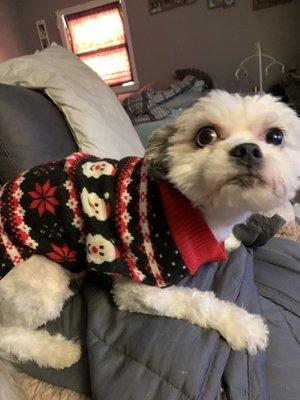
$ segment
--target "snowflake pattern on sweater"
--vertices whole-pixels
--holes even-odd
[[[143,159],[128,157],[119,161],[99,158],[83,153],[75,153],[65,159],[33,168],[21,174],[1,188],[0,239],[0,278],[13,268],[34,254],[41,254],[58,263],[71,272],[79,272],[85,269],[108,275],[119,274],[147,284],[163,287],[174,283],[190,273],[179,251],[170,231],[158,184],[148,179],[146,166]],[[218,249],[216,259],[222,257],[222,249]]]

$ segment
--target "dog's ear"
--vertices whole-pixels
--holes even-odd
[[[169,140],[176,130],[176,128],[172,125],[168,125],[164,127],[153,132],[149,139],[147,149],[146,148],[145,158],[147,163],[149,176],[156,179],[161,179],[165,177],[168,171],[168,159],[167,150],[169,146]]]

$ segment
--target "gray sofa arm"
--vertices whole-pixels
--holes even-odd
[[[49,162],[51,160],[63,158],[67,155],[78,150],[77,146],[61,113],[44,94],[23,87],[10,85],[0,84],[0,183],[2,184],[17,175],[19,172],[37,165]]]

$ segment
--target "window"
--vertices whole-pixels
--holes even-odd
[[[99,0],[66,9],[57,12],[58,24],[64,44],[85,63],[91,67],[115,92],[119,93],[123,91],[128,91],[137,88],[138,83],[128,25],[126,10],[124,1]]]

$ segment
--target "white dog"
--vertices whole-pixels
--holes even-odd
[[[151,138],[145,157],[149,175],[154,179],[167,181],[183,195],[201,212],[217,241],[223,242],[230,236],[233,226],[246,220],[252,213],[269,211],[281,206],[294,196],[299,185],[300,167],[300,121],[294,111],[270,95],[241,96],[237,94],[233,95],[222,91],[212,91],[184,113],[174,124],[156,131]],[[70,366],[80,358],[80,347],[78,343],[67,340],[60,335],[51,336],[44,330],[36,330],[39,326],[59,316],[64,303],[71,295],[69,283],[73,276],[69,274],[56,263],[43,256],[35,255],[11,270],[0,282],[0,349],[8,355],[13,356],[21,362],[32,360],[42,367],[64,368]],[[252,354],[267,347],[268,330],[261,317],[253,315],[231,303],[217,299],[212,292],[201,292],[194,289],[173,286],[165,289],[144,285],[124,278],[117,278],[112,292],[119,309],[183,319],[202,327],[216,329],[229,343],[234,350],[246,349]],[[87,212],[101,220],[110,212],[104,201],[94,194],[87,202]],[[100,167],[111,174],[113,168],[103,163],[87,167],[86,174],[95,177]],[[89,193],[84,192],[82,198],[84,203]],[[103,203],[101,210],[96,209]],[[1,386],[1,368],[0,364],[0,382]]]

